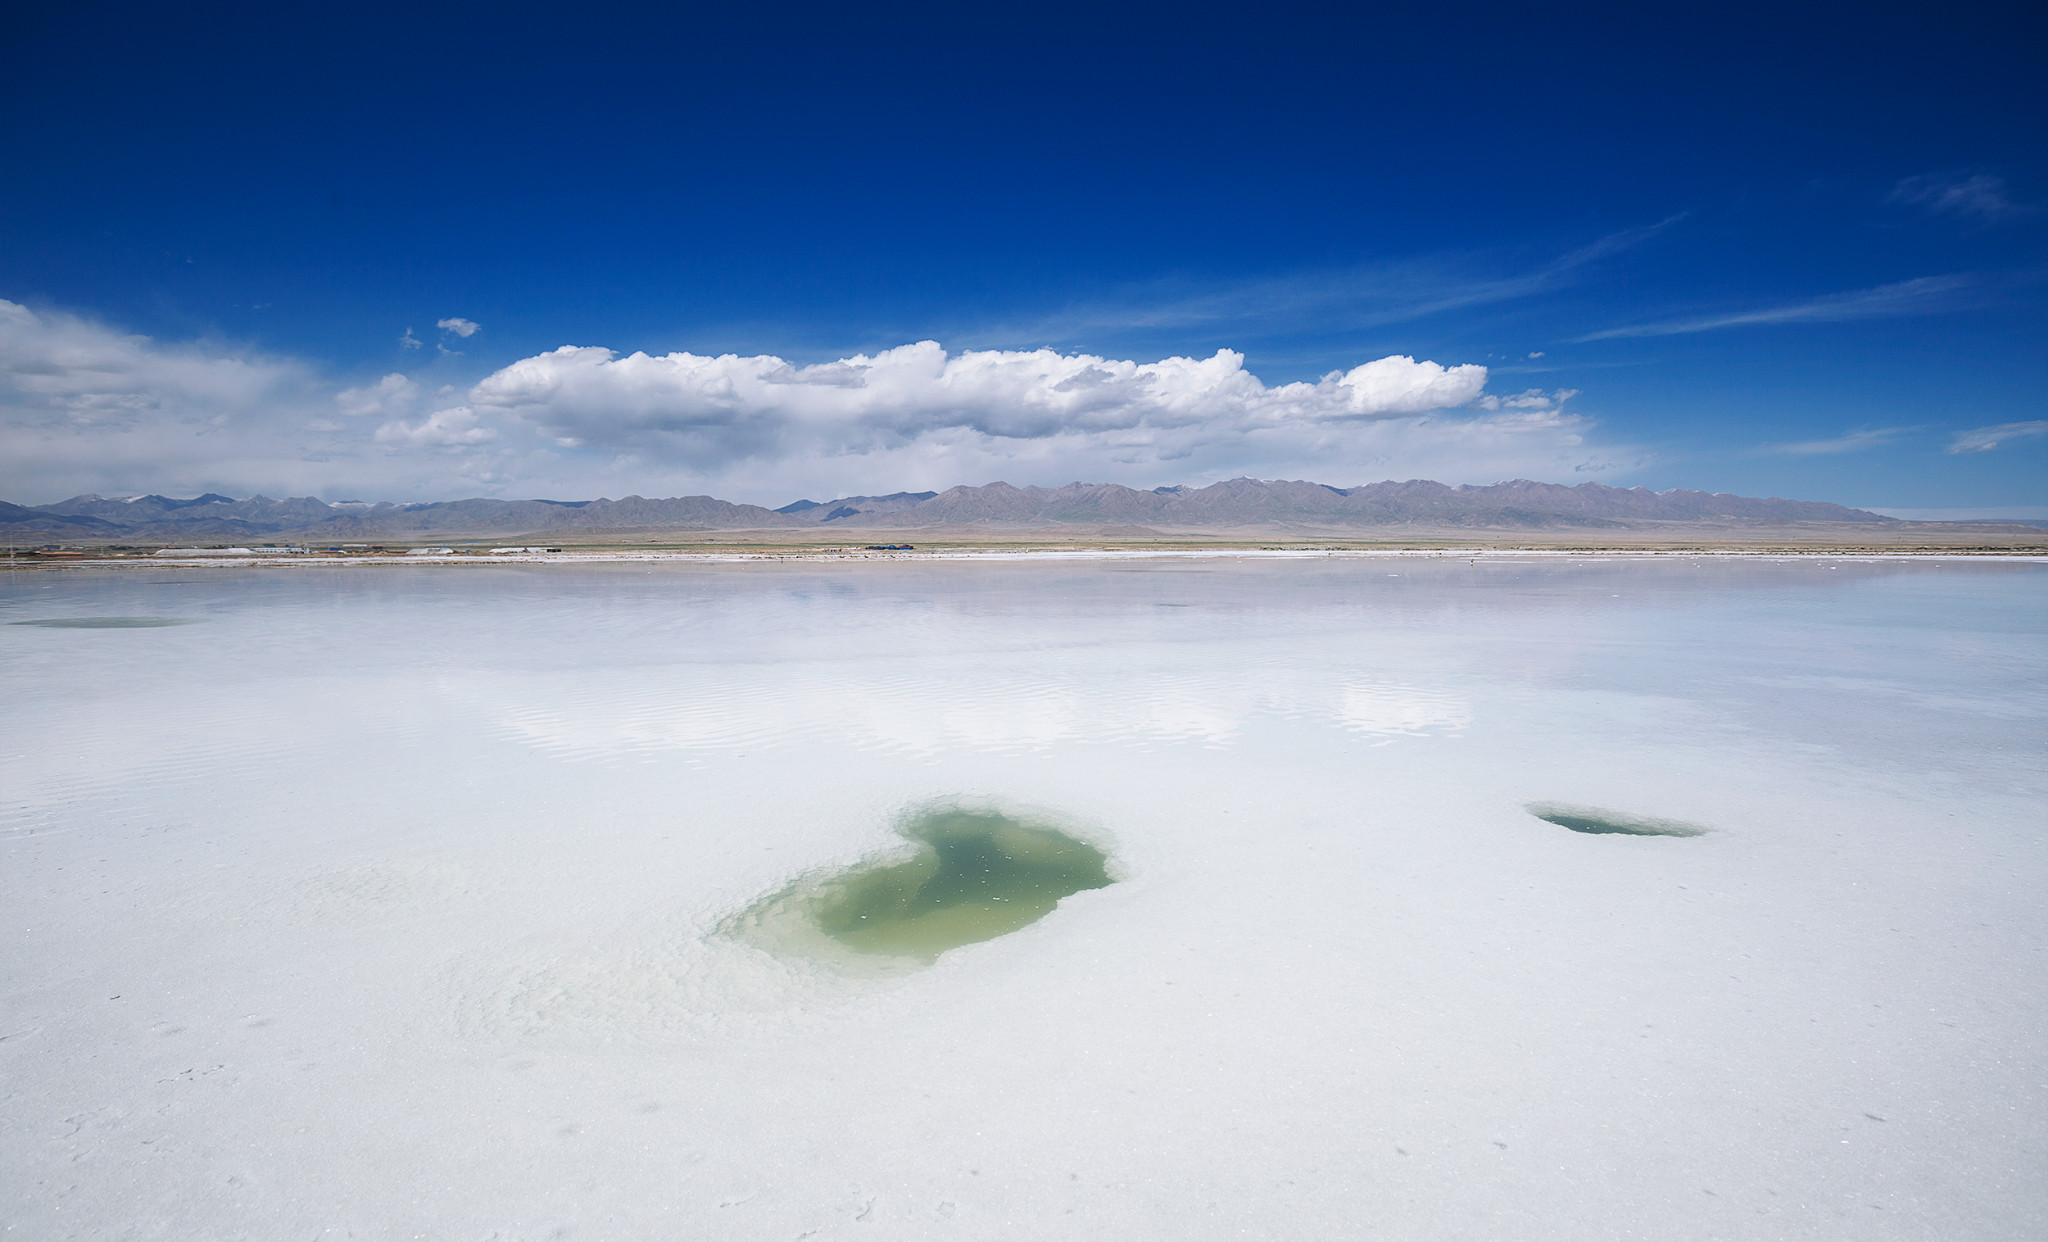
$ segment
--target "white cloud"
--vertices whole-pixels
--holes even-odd
[[[496,439],[498,434],[495,429],[481,425],[475,412],[467,407],[460,406],[437,411],[415,425],[400,421],[387,422],[377,429],[373,440],[380,445],[440,448],[456,448],[486,443]]]
[[[10,498],[58,499],[52,490],[148,491],[155,480],[200,489],[248,477],[259,469],[287,481],[314,438],[305,425],[333,407],[315,394],[316,376],[301,362],[213,344],[168,345],[59,312],[40,312],[0,299],[0,494]]]
[[[412,327],[408,327],[399,341],[401,348],[410,350],[422,348],[423,342],[414,335]]]
[[[2048,435],[2048,420],[2030,420],[1976,428],[1958,433],[1946,451],[1950,454],[1979,453],[1993,450],[2010,441]]]
[[[415,409],[420,393],[419,386],[403,374],[393,373],[385,376],[374,385],[345,389],[336,396],[336,405],[342,413],[351,417],[379,416],[387,418],[409,414]]]
[[[1392,356],[1306,382],[1269,387],[1245,369],[1242,356],[1226,350],[1204,359],[1177,357],[1146,363],[1049,350],[948,352],[931,341],[802,368],[775,356],[625,355],[594,347],[566,347],[514,363],[475,385],[467,404],[527,425],[550,443],[608,458],[613,477],[714,479],[724,495],[756,497],[949,486],[961,482],[1201,482],[1242,473],[1354,481],[1394,476],[1483,481],[1520,474],[1583,479],[1620,468],[1585,447],[1590,421],[1557,410],[1558,395],[1471,412],[1485,385],[1486,369]]]
[[[1984,223],[1994,223],[2027,213],[2032,209],[2012,201],[2002,178],[1982,173],[1970,175],[1950,174],[1930,174],[1905,178],[1895,186],[1889,197],[1892,202],[1921,207],[1936,214],[1956,216]]]
[[[162,348],[146,337],[120,334],[64,314],[39,314],[12,302],[0,301],[0,382],[4,382],[10,425],[73,433],[130,428],[151,419],[174,418],[196,427],[217,426],[258,405],[277,388],[302,379],[302,370],[292,363],[189,347]]]
[[[775,356],[627,355],[592,347],[566,347],[514,363],[476,385],[471,402],[526,419],[554,434],[622,449],[666,448],[707,462],[793,451],[836,453],[869,451],[936,434],[966,433],[994,440],[1028,441],[1085,434],[1128,442],[1219,432],[1236,435],[1349,420],[1410,416],[1468,404],[1484,389],[1486,368],[1388,357],[1307,383],[1269,388],[1243,368],[1243,356],[1224,350],[1207,359],[1172,358],[1146,363],[1043,350],[947,352],[931,341],[799,369]]]
[[[518,361],[468,388],[430,390],[401,372],[346,387],[325,381],[311,365],[218,343],[158,343],[79,318],[0,302],[0,497],[39,502],[78,492],[258,492],[423,500],[481,494],[589,496],[711,494],[749,502],[986,482],[1202,483],[1243,474],[1349,484],[1391,477],[1479,483],[1516,475],[1572,481],[1611,474],[1632,464],[1632,452],[1589,445],[1592,421],[1559,408],[1569,391],[1486,398],[1486,369],[1391,355],[1308,382],[1267,386],[1232,352],[1146,362],[1048,350],[949,352],[931,341],[802,367],[776,356],[620,355],[603,348],[568,347]]]
[[[1538,388],[1530,388],[1521,393],[1508,396],[1481,396],[1475,403],[1479,408],[1489,410],[1501,409],[1518,410],[1550,410],[1561,409],[1565,402],[1578,395],[1579,389],[1559,389],[1548,393]]]
[[[480,323],[461,317],[451,317],[438,320],[436,326],[445,333],[449,333],[461,338],[468,338],[480,331]]]
[[[496,433],[486,425],[430,416],[405,435],[381,445],[374,439],[378,425],[413,419],[417,410],[461,394],[427,393],[398,373],[363,386],[338,390],[304,362],[218,342],[167,343],[129,334],[75,315],[36,310],[0,299],[0,498],[38,503],[85,491],[119,495],[154,491],[184,495],[201,492],[438,497],[476,492],[478,477],[490,467],[467,459]]]

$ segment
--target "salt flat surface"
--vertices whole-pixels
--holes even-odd
[[[193,625],[0,626],[0,904],[0,1222],[12,1237],[1677,1239],[2037,1239],[2048,1213],[2048,763],[2048,566],[2018,563],[1493,557],[1465,560],[1230,559],[479,566],[458,571],[148,570],[0,578],[0,621],[163,617]],[[806,872],[886,851],[904,809],[955,797],[1057,817],[1109,850],[1119,876],[1020,931],[897,974],[855,976],[720,934],[730,916]],[[1695,838],[1577,834],[1529,815],[1539,801],[1709,826]]]

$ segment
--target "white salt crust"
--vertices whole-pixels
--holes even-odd
[[[2048,568],[2017,562],[1542,557],[489,565],[456,575],[170,568],[0,577],[0,621],[99,616],[195,619],[175,628],[0,628],[4,968],[0,973],[0,1225],[13,1237],[1680,1239],[2034,1238],[2048,1211],[2048,969],[2043,920]],[[766,951],[720,927],[795,876],[887,850],[901,808],[948,797],[1043,810],[1107,846],[1122,877],[1011,936],[948,953],[929,969],[860,972]],[[1688,839],[1576,834],[1530,816],[1529,802],[1588,806],[1711,828]]]

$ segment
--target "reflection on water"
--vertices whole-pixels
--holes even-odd
[[[835,875],[809,878],[767,898],[748,921],[761,926],[808,926],[856,952],[931,961],[945,951],[1011,933],[1046,916],[1068,895],[1113,884],[1103,852],[1057,829],[996,812],[949,807],[928,809],[910,817],[898,831],[916,845],[911,857],[862,863]],[[786,941],[771,948],[799,947]]]
[[[170,627],[196,623],[196,619],[131,616],[102,616],[98,617],[49,618],[8,622],[12,625],[64,629],[102,629]]]
[[[1228,746],[1256,722],[1311,718],[1372,739],[1458,735],[1471,724],[1470,705],[1454,692],[1378,679],[1371,673],[1249,659],[1191,663],[1172,645],[1149,649],[1068,649],[1057,667],[1034,655],[990,654],[966,664],[949,664],[940,653],[917,659],[872,658],[831,664],[690,667],[686,679],[643,668],[441,681],[436,691],[492,719],[504,735],[562,758],[587,759],[670,751],[696,754],[828,741],[857,749],[933,755],[969,748],[986,752],[1045,749],[1062,743]]]
[[[1539,802],[1528,804],[1526,810],[1546,822],[1580,833],[1647,836],[1689,837],[1702,835],[1710,831],[1705,827],[1680,821],[1652,818],[1588,807]]]

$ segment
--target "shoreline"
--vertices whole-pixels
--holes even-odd
[[[0,559],[0,571],[178,569],[407,567],[438,568],[516,565],[871,563],[1075,562],[1133,560],[1663,560],[1682,559],[1881,562],[1888,561],[2048,564],[2048,547],[1958,548],[1789,547],[1785,546],[1599,547],[1486,546],[1341,548],[1268,546],[1244,547],[1052,547],[1042,546],[968,546],[873,550],[857,548],[593,549],[511,554],[458,553],[425,555],[388,551],[336,555],[320,553],[174,556],[47,554]]]

